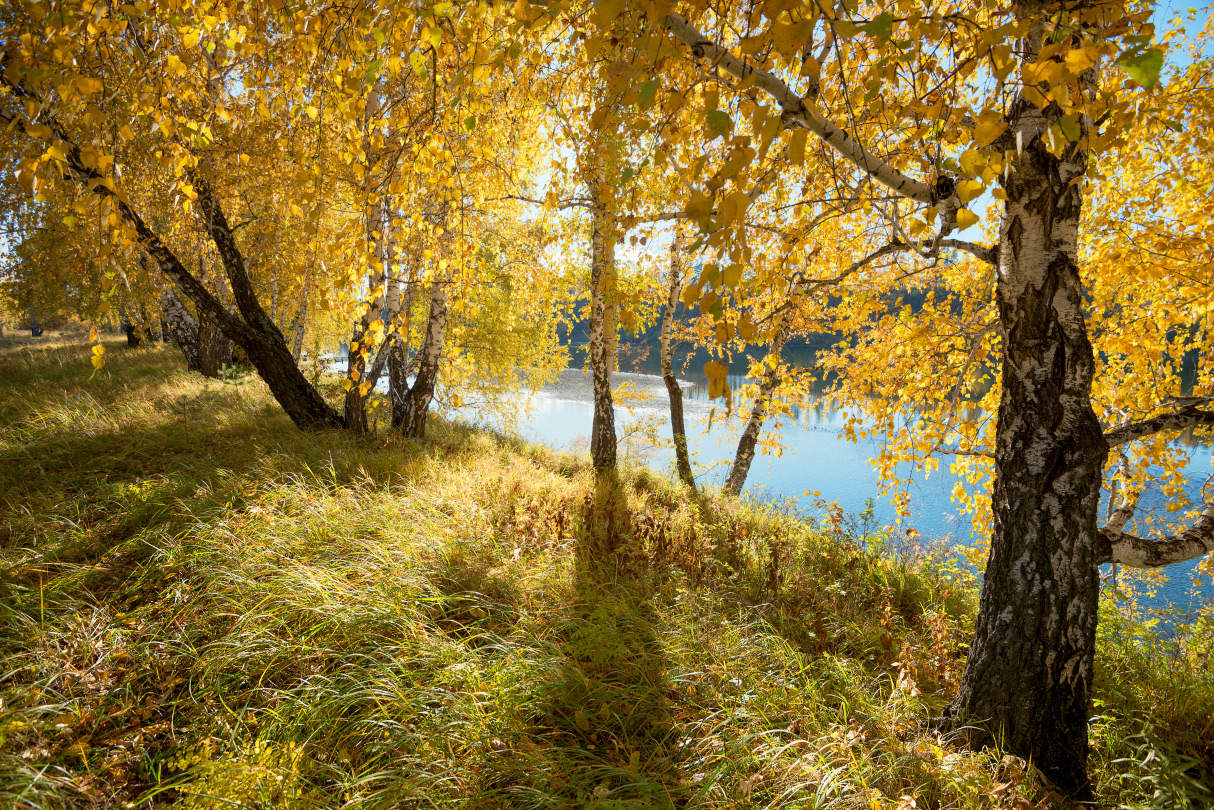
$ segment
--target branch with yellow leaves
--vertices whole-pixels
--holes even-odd
[[[942,201],[933,186],[907,176],[860,144],[851,133],[827,120],[780,78],[737,57],[726,48],[701,33],[685,18],[678,14],[670,14],[662,19],[661,25],[687,47],[695,57],[709,62],[741,80],[750,80],[780,105],[785,127],[806,129],[814,134],[871,177],[904,197],[929,205]]]
[[[1115,563],[1136,568],[1153,568],[1188,561],[1214,552],[1214,503],[1207,503],[1202,512],[1192,525],[1175,534],[1154,538],[1144,538],[1124,532],[1124,527],[1132,514],[1136,496],[1122,504],[1114,513],[1110,522],[1100,529],[1100,547],[1098,551],[1098,563]]]
[[[1214,404],[1214,399],[1200,397],[1187,402],[1177,409],[1140,420],[1122,424],[1106,432],[1105,439],[1110,447],[1114,447],[1165,432],[1174,432],[1194,428],[1214,428],[1214,410],[1204,409],[1200,406]]]

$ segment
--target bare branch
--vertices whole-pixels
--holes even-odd
[[[1128,519],[1128,512],[1122,517],[1124,505],[1118,509],[1110,523],[1100,530],[1102,546],[1099,550],[1098,562],[1111,562],[1137,568],[1154,568],[1198,558],[1214,551],[1214,503],[1210,503],[1192,526],[1176,534],[1155,539],[1143,538],[1125,533],[1121,528]]]
[[[993,265],[997,264],[998,258],[997,248],[985,247],[968,241],[955,239],[942,239],[939,244],[939,248],[947,248],[961,250],[970,254],[984,262]]]

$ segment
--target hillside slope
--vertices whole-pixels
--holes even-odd
[[[436,422],[426,442],[296,431],[253,377],[211,382],[183,373],[169,350],[110,347],[108,368],[91,379],[86,345],[10,343],[0,360],[0,805],[36,807],[144,806],[231,807],[961,808],[1049,806],[1050,798],[1016,760],[961,751],[930,728],[959,678],[975,600],[972,582],[943,562],[899,560],[834,527],[807,524],[794,514],[717,497],[690,498],[672,482],[634,470],[617,486],[597,485],[583,462],[492,435]],[[1091,767],[1102,800],[1112,805],[1178,807],[1214,803],[1214,679],[1208,623],[1165,643],[1108,604],[1104,608]]]

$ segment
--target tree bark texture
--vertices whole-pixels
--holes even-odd
[[[389,377],[389,398],[393,428],[399,429],[404,416],[409,389],[408,375],[409,371],[410,328],[409,324],[418,285],[418,281],[408,281],[406,287],[400,310],[405,316],[398,336],[388,347],[386,361]]]
[[[1096,521],[1107,445],[1090,400],[1095,363],[1084,320],[1083,289],[1076,260],[1082,184],[1075,182],[1085,172],[1085,157],[1073,143],[1060,159],[1049,152],[1040,137],[1045,128],[1041,111],[1019,98],[1009,112],[1009,136],[1025,145],[1002,180],[1007,196],[1000,232],[996,292],[1003,346],[993,494],[994,527],[975,630],[959,692],[947,711],[954,724],[978,726],[970,741],[979,744],[995,743],[1030,761],[1061,789],[1080,799],[1092,795],[1086,774],[1088,726],[1097,616],[1099,535]],[[1040,45],[1042,25],[1038,24],[1022,52],[1031,61]],[[1030,10],[1039,23],[1053,11],[1044,7]]]
[[[199,341],[200,333],[198,322],[188,310],[168,283],[161,284],[160,301],[164,321],[172,338],[185,358],[187,369],[191,371],[202,372]]]
[[[660,329],[660,360],[662,377],[668,393],[671,429],[675,453],[676,471],[681,481],[690,488],[695,488],[694,476],[691,468],[687,442],[683,406],[683,392],[673,369],[673,350],[672,331],[683,284],[682,259],[685,248],[685,238],[681,229],[677,227],[672,241],[667,302],[662,314]]]
[[[438,377],[439,366],[448,316],[448,295],[443,282],[435,281],[432,289],[428,321],[425,336],[420,347],[415,380],[404,398],[403,406],[399,414],[394,413],[393,424],[406,436],[420,438],[424,436],[426,420]]]
[[[757,441],[770,408],[771,397],[780,382],[779,366],[787,336],[786,327],[782,324],[777,330],[769,345],[766,368],[750,413],[739,439],[734,459],[723,487],[725,493],[736,497],[741,493],[755,455]]]
[[[204,311],[198,321],[198,338],[199,370],[204,376],[212,378],[218,377],[222,368],[232,362],[232,344],[216,320]]]
[[[615,471],[617,462],[617,438],[615,430],[611,377],[611,348],[606,330],[608,303],[614,278],[614,235],[606,208],[596,190],[592,190],[593,204],[591,224],[591,264],[589,318],[589,357],[592,375],[594,407],[590,447],[593,467],[600,472]]]

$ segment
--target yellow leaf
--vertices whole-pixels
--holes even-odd
[[[972,212],[967,209],[960,209],[957,213],[957,224],[959,228],[964,229],[969,227],[975,224],[979,221],[977,216]]]
[[[76,90],[85,96],[99,93],[103,90],[103,85],[100,79],[85,77],[79,77],[74,82]]]
[[[709,394],[710,398],[715,398],[723,396],[728,392],[727,376],[728,370],[727,366],[721,362],[713,360],[706,363],[704,369],[706,375],[709,381]]]
[[[684,304],[690,307],[699,299],[701,290],[697,284],[690,284],[684,289],[681,297]]]
[[[973,180],[966,180],[958,183],[956,187],[956,192],[958,197],[962,203],[967,203],[976,197],[982,192],[983,186],[981,182]]]
[[[977,175],[986,167],[987,157],[983,150],[971,148],[964,151],[960,157],[958,162],[963,172],[967,175],[972,177]]]
[[[806,142],[808,133],[805,129],[797,129],[792,134],[789,150],[790,161],[794,165],[799,166],[804,163]]]
[[[305,106],[305,113],[314,121],[318,116],[319,111],[317,107],[312,105]]]
[[[91,364],[95,369],[100,370],[104,365],[104,358],[100,355],[95,355],[91,357]]]
[[[1079,48],[1068,51],[1065,57],[1066,66],[1072,74],[1078,76],[1086,70],[1094,65],[1098,54],[1094,45],[1089,45],[1082,48]]]
[[[985,110],[979,115],[974,132],[974,141],[981,147],[987,146],[994,142],[1007,128],[1007,123],[1004,117],[1000,112],[993,110]]]

